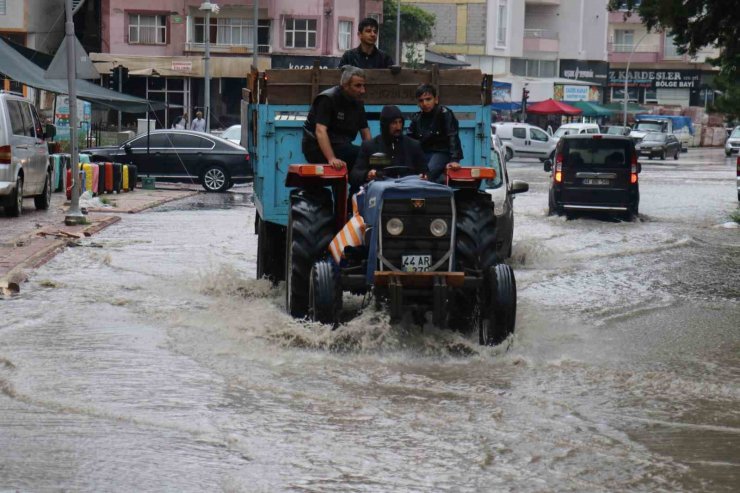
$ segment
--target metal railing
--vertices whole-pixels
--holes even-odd
[[[557,31],[544,29],[524,29],[524,38],[533,38],[544,39],[559,40],[559,34]]]

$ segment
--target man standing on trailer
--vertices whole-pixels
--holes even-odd
[[[347,66],[343,69],[339,85],[322,92],[314,99],[303,127],[302,151],[308,163],[327,163],[337,169],[347,166],[348,172],[351,172],[360,148],[352,143],[359,131],[363,141],[370,140],[371,135],[362,99],[365,93],[365,72],[357,67]]]
[[[358,36],[361,44],[356,48],[345,51],[340,61],[339,66],[350,65],[365,69],[379,69],[391,67],[394,63],[393,58],[383,51],[377,48],[378,31],[379,27],[377,20],[370,18],[365,18],[358,24]]]

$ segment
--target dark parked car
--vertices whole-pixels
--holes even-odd
[[[224,139],[205,133],[193,131],[192,130],[156,130],[146,134],[141,134],[121,145],[86,149],[80,152],[90,154],[93,161],[107,161],[133,164],[137,166],[139,176],[151,176],[163,181],[199,182],[208,192],[222,192],[228,190],[233,184],[247,182],[252,176],[252,169],[245,149]]]
[[[562,137],[556,149],[556,160],[554,164],[548,160],[543,168],[552,174],[549,192],[549,213],[565,214],[580,211],[598,211],[610,213],[619,213],[629,220],[637,216],[639,204],[639,190],[638,177],[641,167],[638,162],[633,141],[629,137],[602,135],[575,135]]]
[[[635,146],[639,156],[647,156],[651,159],[656,156],[664,161],[668,155],[677,160],[681,151],[681,144],[677,137],[672,134],[653,132],[646,134],[642,140]]]

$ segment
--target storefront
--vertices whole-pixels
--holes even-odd
[[[560,62],[560,70],[559,75],[560,79],[566,79],[579,83],[579,85],[568,84],[557,84],[554,89],[554,99],[558,100],[575,102],[582,101],[600,103],[604,102],[604,94],[607,86],[608,74],[608,63],[604,61],[592,61],[582,60],[562,59]],[[585,82],[588,83],[588,86],[580,85]]]
[[[608,85],[609,89],[608,96],[611,101],[624,101],[624,94],[625,78],[627,76],[628,100],[642,104],[674,105],[686,107],[695,103],[699,98],[701,83],[702,72],[698,70],[644,69],[638,69],[630,70],[628,75],[624,69],[614,69],[609,71]]]
[[[339,57],[323,56],[301,56],[279,55],[272,55],[271,60],[271,66],[275,69],[308,69],[312,68],[315,61],[318,60],[321,69],[329,69],[338,68],[340,59]]]

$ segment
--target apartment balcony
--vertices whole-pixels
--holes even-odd
[[[541,29],[524,29],[523,44],[523,52],[550,52],[559,53],[559,33],[556,31]]]
[[[631,63],[656,63],[660,59],[661,51],[661,47],[657,45],[653,46],[640,44],[632,55],[631,59]],[[633,44],[626,44],[608,43],[608,59],[609,63],[627,63],[633,48]]]
[[[625,18],[625,12],[621,11],[615,12],[609,12],[608,16],[608,20],[609,24],[642,24],[642,20],[640,16],[634,13],[630,16]]]
[[[230,45],[214,43],[210,43],[209,46],[211,54],[216,54],[250,55],[253,53],[253,49],[252,45]],[[184,48],[184,52],[205,52],[205,43],[186,42]],[[269,54],[272,52],[271,45],[258,45],[258,54]]]

